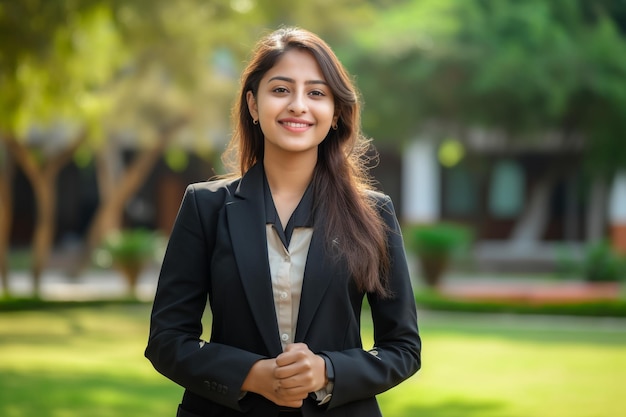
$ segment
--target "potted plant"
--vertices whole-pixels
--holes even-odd
[[[471,239],[469,229],[461,225],[452,223],[441,222],[437,223],[412,225],[408,227],[405,238],[407,242],[407,248],[415,254],[419,262],[424,280],[427,286],[434,288],[439,286],[443,275],[449,266],[450,260],[453,254],[462,250],[468,245]]]
[[[130,294],[134,296],[139,277],[145,266],[157,256],[162,246],[162,238],[158,233],[142,228],[122,230],[111,232],[104,239],[101,250],[98,256],[101,266],[111,265],[119,270],[126,280]]]
[[[582,273],[583,277],[587,282],[594,283],[607,284],[610,286],[618,287],[620,281],[626,277],[626,259],[618,254],[607,241],[602,241],[588,247],[582,263]]]

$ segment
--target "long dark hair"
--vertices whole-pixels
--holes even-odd
[[[378,211],[375,199],[367,192],[372,188],[366,165],[369,142],[361,133],[359,95],[349,75],[332,50],[321,38],[311,32],[298,28],[290,27],[276,30],[263,38],[258,42],[251,58],[241,77],[241,89],[238,101],[233,109],[234,131],[230,142],[223,156],[223,162],[235,175],[243,175],[256,163],[263,160],[264,137],[259,125],[254,124],[248,109],[246,95],[249,90],[256,96],[260,81],[267,71],[271,69],[285,52],[294,49],[306,50],[313,55],[333,93],[338,120],[336,129],[331,129],[318,148],[318,158],[313,177],[314,206],[315,218],[323,220],[326,241],[338,243],[339,255],[345,259],[350,273],[359,289],[383,296],[389,295],[386,286],[390,263],[386,239],[387,228]]]

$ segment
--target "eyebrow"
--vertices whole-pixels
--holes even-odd
[[[291,78],[282,76],[274,76],[268,80],[268,83],[275,80],[283,81],[294,84],[295,80]],[[311,84],[319,84],[328,85],[327,81],[321,80],[308,80],[304,83],[308,85]]]

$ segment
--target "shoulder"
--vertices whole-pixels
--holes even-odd
[[[371,189],[365,191],[366,195],[371,199],[377,202],[381,202],[382,203],[386,202],[391,201],[391,198],[386,194],[377,190],[373,190]]]
[[[393,213],[393,203],[390,197],[386,194],[382,192],[375,190],[366,190],[365,193],[369,200],[370,199],[378,210],[379,211],[384,210],[389,211],[390,209]]]
[[[209,197],[214,194],[219,194],[223,193],[232,194],[237,187],[240,181],[240,178],[221,178],[219,179],[211,180],[189,184],[187,187],[186,193],[192,193],[198,196]]]
[[[384,222],[389,229],[394,230],[399,230],[399,225],[396,212],[391,198],[386,194],[379,191],[370,190],[366,192],[368,197],[374,206],[383,222]]]
[[[222,205],[232,197],[240,181],[240,178],[222,178],[218,179],[189,184],[186,189],[185,193],[184,200],[192,199],[201,204]]]

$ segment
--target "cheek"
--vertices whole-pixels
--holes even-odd
[[[274,100],[266,100],[258,102],[258,113],[260,118],[273,118],[277,117],[277,115],[281,113],[281,109],[284,107]]]
[[[320,115],[321,120],[320,121],[330,126],[332,124],[335,113],[335,110],[333,105],[327,105],[320,109],[319,113]]]

